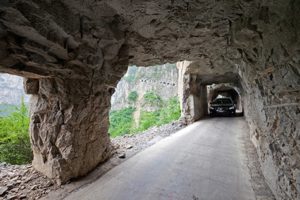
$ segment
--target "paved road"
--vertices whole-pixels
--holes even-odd
[[[161,141],[124,162],[107,173],[95,182],[69,195],[66,199],[73,200],[171,200],[254,200],[255,196],[250,181],[250,177],[246,162],[242,136],[248,132],[246,123],[243,118],[213,118],[200,121],[193,124],[173,135]]]

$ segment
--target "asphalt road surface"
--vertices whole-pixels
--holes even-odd
[[[187,127],[141,152],[109,171],[96,181],[70,194],[66,199],[73,200],[255,200],[255,195],[251,185],[249,171],[246,161],[245,149],[243,145],[245,134],[248,134],[248,128],[244,118],[214,118],[202,120]]]

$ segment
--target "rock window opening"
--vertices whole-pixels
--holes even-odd
[[[0,163],[19,164],[29,164],[32,160],[32,153],[30,144],[29,133],[29,114],[28,109],[29,95],[26,95],[23,88],[23,78],[17,76],[6,74],[0,74]]]
[[[119,82],[111,99],[110,122],[109,134],[112,137],[128,134],[133,134],[144,131],[153,126],[159,126],[179,119],[181,113],[178,96],[178,70],[175,64],[171,64],[167,63],[167,64],[145,67],[129,66],[128,71]]]

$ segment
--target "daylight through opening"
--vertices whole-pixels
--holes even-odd
[[[29,95],[26,95],[23,88],[23,78],[17,76],[6,74],[0,74],[0,163],[4,162],[12,164],[26,164],[31,163],[32,159],[32,153],[29,136],[29,116],[28,109],[29,99]]]
[[[175,64],[165,64],[156,66],[144,67],[130,66],[127,72],[119,82],[111,99],[110,124],[109,132],[112,137],[128,134],[133,134],[144,131],[154,126],[160,126],[179,119],[181,113],[178,96],[178,70]]]

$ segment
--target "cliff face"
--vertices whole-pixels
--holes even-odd
[[[158,95],[161,99],[165,101],[173,97],[178,96],[178,72],[175,64],[167,64],[163,65],[149,67],[137,67],[133,66],[129,67],[128,71],[118,84],[115,92],[112,97],[111,103],[112,105],[111,110],[120,110],[120,109],[132,106],[136,107],[137,110],[141,109],[148,110],[154,110],[153,106],[145,104],[144,95],[148,92],[153,92]],[[137,98],[134,102],[129,100],[129,96],[131,92],[137,92]]]
[[[139,127],[141,116],[142,111],[147,111],[152,112],[161,109],[161,103],[169,100],[170,98],[178,96],[178,71],[175,64],[167,64],[163,65],[149,67],[136,67],[134,66],[130,67],[125,75],[118,84],[115,92],[112,98],[111,103],[112,105],[111,110],[120,110],[124,108],[131,107],[135,107],[135,112],[133,113],[134,123],[134,127]],[[155,102],[149,103],[149,95],[153,98],[158,98]],[[133,100],[131,96],[135,96]],[[148,98],[146,97],[148,94]]]
[[[23,78],[6,74],[0,74],[0,104],[5,104],[18,105],[20,104],[23,97],[24,97],[24,101],[27,102],[29,101],[29,95],[26,95],[23,88]]]

